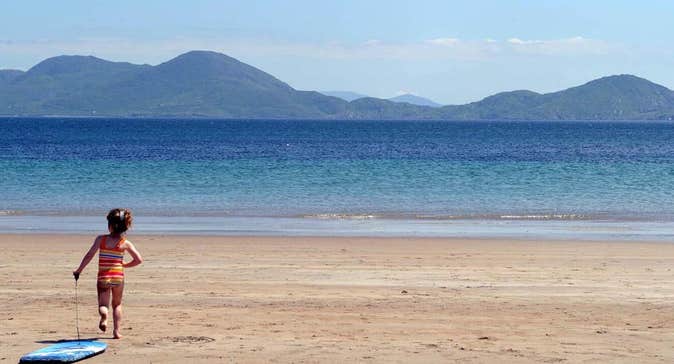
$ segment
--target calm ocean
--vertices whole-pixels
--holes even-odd
[[[674,223],[674,123],[651,122],[419,122],[289,121],[123,119],[1,118],[0,127],[0,230],[48,229],[56,218],[71,219],[74,227],[117,206],[131,207],[149,232],[153,221],[181,221],[193,230],[215,230],[224,223],[239,224],[232,232],[291,232],[293,224],[337,231],[345,223],[365,229],[377,226],[426,226],[469,226],[471,230],[491,221],[498,226],[542,226],[546,229],[569,222],[580,226],[597,223],[636,226],[658,225],[659,230]],[[258,223],[275,227],[270,230],[255,229]]]

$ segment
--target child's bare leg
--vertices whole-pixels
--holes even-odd
[[[120,331],[121,327],[122,313],[122,302],[123,290],[124,286],[123,285],[117,286],[112,288],[112,300],[113,314],[114,328],[113,335],[115,339],[120,339],[121,337]]]
[[[107,328],[108,308],[110,301],[110,288],[99,285],[97,286],[98,296],[98,303],[99,307],[98,307],[100,318],[99,325],[99,329],[104,332],[105,332]]]

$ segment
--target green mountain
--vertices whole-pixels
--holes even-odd
[[[632,75],[608,76],[583,85],[558,92],[544,95],[542,103],[533,110],[534,113],[546,119],[572,119],[576,118],[591,119],[632,119],[636,118],[655,119],[674,115],[674,92],[662,86]]]
[[[135,114],[146,115],[188,115],[245,118],[269,118],[282,117],[287,118],[314,117],[322,117],[327,114],[339,112],[345,103],[335,98],[328,98],[315,92],[297,91],[285,83],[262,71],[224,55],[212,52],[194,51],[182,55],[150,69],[124,83],[125,93],[138,96],[139,102],[134,106]],[[111,90],[119,88],[115,85]]]
[[[668,119],[674,117],[674,95],[673,91],[642,78],[630,75],[619,75],[601,78],[576,87],[554,93],[542,94],[524,90],[500,93],[470,104],[445,108],[445,116],[456,119],[553,120],[639,120]]]
[[[647,80],[629,75],[610,76],[589,82],[583,85],[554,93],[540,94],[529,91],[516,91],[500,93],[470,104],[430,107],[366,97],[349,102],[313,91],[300,91],[258,69],[222,54],[206,51],[192,51],[156,66],[107,61],[91,56],[60,56],[44,60],[27,71],[0,70],[0,115],[149,116],[243,118],[375,119],[446,120],[621,120],[636,119],[645,120],[674,118],[674,92]]]
[[[252,118],[257,117],[323,117],[330,113],[338,113],[346,102],[333,98],[328,98],[314,92],[297,91],[270,75],[225,55],[203,51],[192,51],[157,66],[139,65],[106,61],[94,57],[72,56],[63,56],[47,59],[5,84],[0,91],[0,108],[3,114],[32,115],[100,115],[123,116],[207,116]]]
[[[140,66],[127,63],[109,62],[95,57],[73,56],[60,56],[44,60],[26,72],[13,79],[0,90],[0,109],[9,114],[30,115],[58,114],[63,115],[90,115],[98,109],[109,111],[104,106],[111,103],[110,96],[102,91],[121,79],[125,79],[141,73],[150,66]],[[120,102],[125,100],[119,99],[113,102]]]

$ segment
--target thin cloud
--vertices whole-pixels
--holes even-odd
[[[511,38],[507,40],[508,43],[517,45],[528,44],[533,42],[531,41],[525,41],[518,38]],[[535,42],[539,42],[537,41],[532,41]]]
[[[222,52],[232,56],[245,58],[270,56],[315,59],[374,60],[455,60],[459,61],[492,60],[500,57],[517,56],[603,55],[618,52],[620,47],[605,41],[586,38],[578,36],[569,38],[548,40],[528,40],[515,37],[504,40],[487,39],[475,40],[466,40],[453,37],[441,37],[412,42],[389,42],[373,39],[357,44],[334,42],[317,43],[280,41],[276,39],[212,38],[179,38],[136,41],[123,38],[85,38],[73,40],[41,40],[22,41],[7,39],[0,39],[0,54],[26,59],[34,57],[36,62],[47,57],[63,54],[90,54],[109,59],[156,64],[167,60],[180,53],[195,49],[207,49]],[[0,64],[0,68],[11,66],[16,67],[21,65]]]
[[[457,45],[460,41],[459,39],[455,38],[437,38],[435,39],[425,40],[426,43],[434,45],[447,46],[452,46]]]
[[[518,38],[509,38],[506,42],[511,50],[519,53],[528,54],[553,55],[562,55],[566,54],[573,55],[578,55],[582,54],[589,55],[599,55],[611,53],[619,50],[619,46],[605,41],[586,38],[579,36],[574,37],[550,40],[525,40]]]
[[[371,39],[363,43],[364,46],[376,46],[381,44],[383,43],[379,40],[375,39]]]

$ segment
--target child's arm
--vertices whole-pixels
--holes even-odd
[[[127,241],[125,244],[126,246],[126,250],[128,250],[133,260],[127,263],[123,263],[123,268],[128,268],[133,267],[139,265],[143,262],[143,260],[140,254],[132,243]]]
[[[80,265],[73,273],[76,279],[80,276],[79,275],[90,262],[93,258],[95,255],[99,245],[99,237],[97,237],[89,250],[83,258]]]

